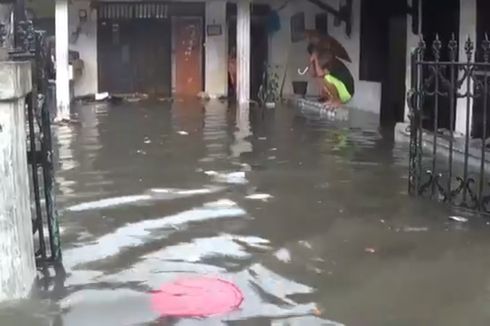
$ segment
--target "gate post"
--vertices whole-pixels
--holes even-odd
[[[250,37],[251,29],[251,0],[241,0],[237,2],[237,44],[236,48],[237,54],[237,99],[240,106],[248,107],[250,99],[250,51],[251,41]]]
[[[31,62],[12,62],[0,61],[0,301],[20,299],[25,298],[29,295],[36,276],[36,270],[33,243],[33,232],[30,201],[30,196],[25,115],[25,97],[32,89]]]

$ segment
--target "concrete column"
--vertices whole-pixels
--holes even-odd
[[[69,80],[70,80],[68,55],[69,51],[69,39],[68,10],[68,0],[56,0],[55,11],[56,46],[56,94],[57,114],[56,121],[68,120],[70,117],[70,91]]]
[[[211,1],[207,1],[205,7],[207,25],[221,25],[222,31],[222,35],[210,36],[209,37],[206,32],[205,48],[205,83],[206,87],[205,92],[212,98],[216,98],[227,95],[228,87],[228,72],[227,70],[228,62],[226,16],[226,0],[213,0]]]
[[[467,38],[470,37],[474,43],[476,48],[476,25],[477,5],[476,0],[461,0],[460,5],[460,20],[459,51],[459,61],[464,62],[468,59],[464,49]],[[467,112],[468,101],[465,99],[458,99],[456,110],[456,123],[455,130],[463,134],[466,134]],[[468,131],[471,134],[472,122],[472,114],[473,100],[469,99],[469,104],[470,110],[469,119],[470,127]],[[471,80],[467,80],[462,86],[463,93],[466,91],[469,82],[470,90],[473,91],[473,84]]]
[[[251,36],[251,7],[250,0],[240,0],[237,4],[237,98],[239,105],[248,105],[250,98],[250,50],[251,44],[250,40]]]
[[[0,62],[0,240],[0,301],[21,299],[29,296],[36,274],[34,254],[30,202],[29,175],[27,161],[27,148],[24,97],[32,90],[31,67],[29,62],[5,62]]]

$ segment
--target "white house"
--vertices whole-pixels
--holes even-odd
[[[58,82],[58,106],[65,107],[70,98],[68,85],[69,73],[67,55],[69,50],[78,51],[83,64],[82,73],[74,77],[74,96],[82,96],[99,92],[135,92],[156,93],[166,97],[175,94],[193,95],[202,90],[214,97],[228,94],[228,55],[230,48],[236,46],[238,66],[238,99],[245,102],[256,94],[264,61],[276,67],[281,80],[285,75],[284,95],[293,94],[292,81],[305,79],[296,72],[307,64],[306,41],[292,41],[291,21],[307,29],[321,29],[338,39],[351,55],[352,62],[348,65],[356,81],[356,91],[352,106],[379,114],[386,121],[403,121],[407,115],[405,96],[409,86],[410,66],[410,54],[419,41],[417,34],[423,33],[428,40],[438,33],[444,41],[453,33],[462,40],[469,36],[476,39],[486,27],[484,14],[488,6],[485,0],[252,0],[150,1],[126,0],[26,0],[44,26],[56,23]],[[456,127],[461,132],[466,122],[462,103],[458,106]],[[308,89],[309,96],[319,93],[312,82]]]

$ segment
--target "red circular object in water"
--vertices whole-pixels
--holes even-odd
[[[156,312],[163,316],[180,317],[204,317],[228,313],[238,308],[243,300],[243,296],[240,290],[232,283],[218,279],[208,278],[188,278],[186,279],[180,279],[162,286],[159,292],[155,293],[152,298],[152,305]]]

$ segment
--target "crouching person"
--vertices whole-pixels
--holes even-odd
[[[326,53],[319,53],[315,50],[311,56],[311,65],[314,71],[314,76],[321,78],[322,95],[326,97],[325,108],[332,110],[339,108],[351,101],[355,91],[354,80],[349,70],[341,60],[332,57]]]

